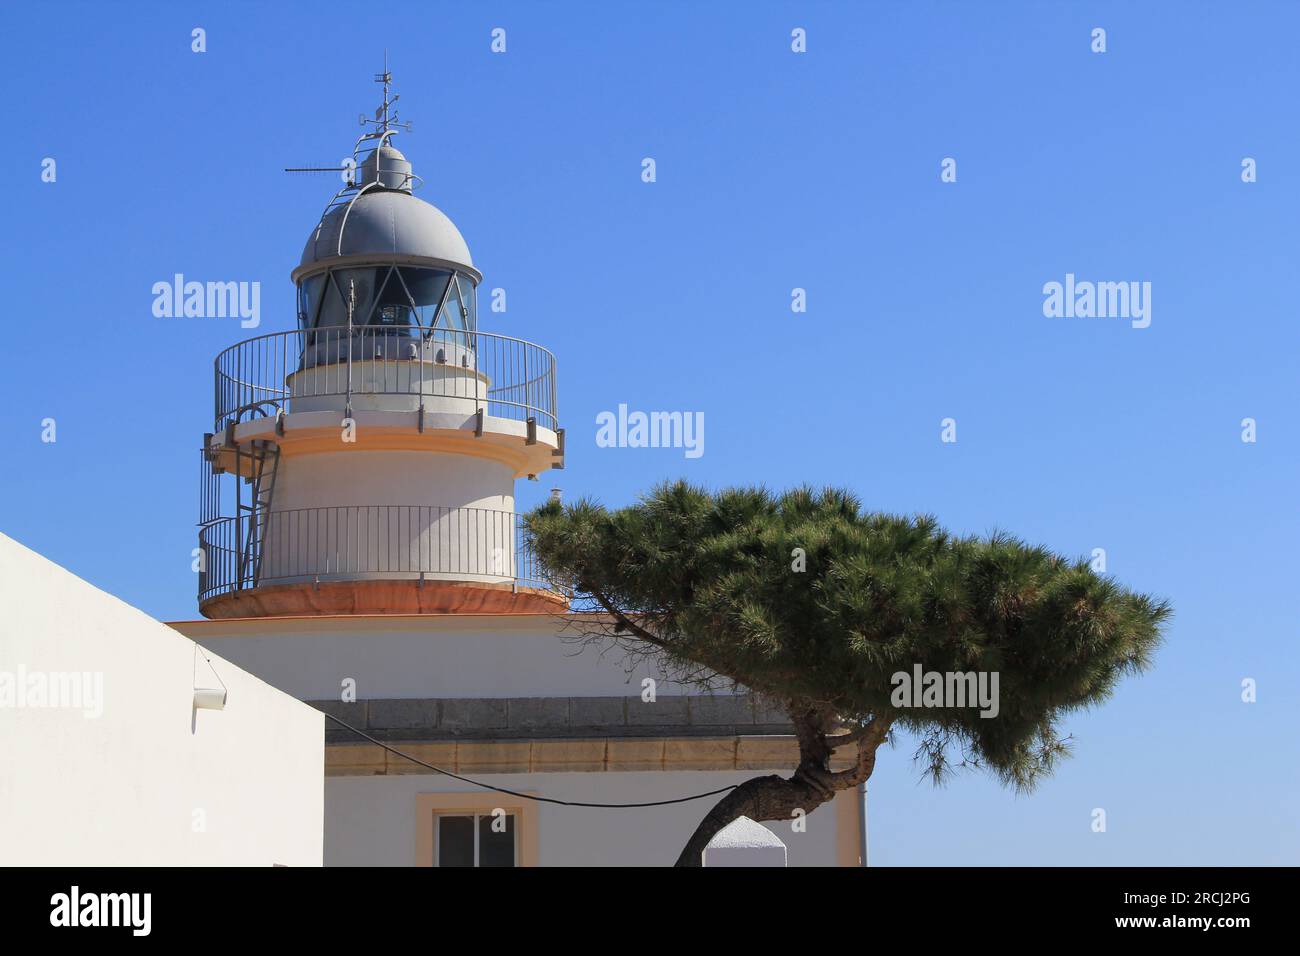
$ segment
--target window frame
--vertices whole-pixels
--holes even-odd
[[[435,867],[437,858],[437,819],[442,816],[467,816],[474,817],[491,816],[492,811],[498,808],[515,817],[515,867],[537,867],[537,828],[538,806],[536,802],[493,792],[428,792],[416,794],[416,815],[415,866],[420,867]],[[475,826],[475,868],[478,868],[478,836],[476,819]]]
[[[472,847],[472,868],[483,868],[481,861],[481,834],[480,821],[495,819],[495,809],[502,809],[505,818],[513,820],[512,865],[516,867],[520,865],[520,844],[521,823],[519,814],[501,806],[488,811],[462,812],[452,810],[446,811],[434,811],[432,860],[434,868],[440,868],[441,821],[445,819],[468,818],[472,821],[473,846]]]
[[[374,270],[376,280],[370,302],[359,304],[365,316],[353,315],[353,326],[365,326],[377,324],[376,318],[384,292],[395,277],[416,320],[409,328],[417,328],[427,333],[439,330],[445,308],[454,290],[459,308],[457,324],[464,327],[449,326],[445,330],[472,339],[477,330],[476,284],[472,276],[453,266],[440,267],[381,261],[334,266],[301,278],[296,283],[296,309],[302,332],[320,331],[326,303],[332,290],[345,315],[347,307],[347,295],[342,288],[341,279],[346,272]],[[402,269],[426,270],[448,275],[436,304],[417,305],[403,274]],[[305,314],[302,308],[303,295],[308,283],[316,279],[324,279],[317,303],[311,303],[311,314]],[[420,309],[431,309],[429,325],[424,325],[420,315]],[[324,328],[345,328],[345,324],[334,324]],[[381,278],[378,272],[387,269]]]

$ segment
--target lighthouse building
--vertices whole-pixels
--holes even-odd
[[[727,787],[761,773],[792,772],[798,753],[786,715],[747,694],[705,694],[668,683],[651,669],[565,641],[573,617],[563,585],[542,580],[515,513],[515,482],[565,467],[566,433],[559,418],[557,360],[545,346],[481,327],[476,302],[482,272],[452,219],[426,200],[412,163],[393,141],[402,130],[384,73],[384,102],[354,148],[354,173],[313,224],[291,278],[297,289],[296,326],[233,344],[215,357],[213,420],[202,441],[198,608],[204,618],[171,625],[224,658],[336,719],[326,720],[324,817],[326,865],[504,866],[670,864],[717,797],[648,807],[580,807],[554,803],[654,803]],[[861,797],[849,791],[801,820],[766,824],[787,847],[789,865],[859,865],[864,820]]]

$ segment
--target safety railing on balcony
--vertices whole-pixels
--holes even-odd
[[[344,580],[426,579],[486,583],[562,591],[541,578],[539,566],[523,532],[522,519],[513,512],[474,508],[383,505],[329,507],[262,512],[218,519],[199,529],[203,563],[199,576],[199,602],[225,593],[269,585]]]
[[[215,432],[221,433],[229,423],[284,412],[358,408],[477,412],[481,407],[487,415],[524,421],[531,418],[544,428],[557,429],[555,359],[547,349],[521,339],[489,333],[397,326],[353,326],[266,334],[244,341],[222,351],[215,360]]]

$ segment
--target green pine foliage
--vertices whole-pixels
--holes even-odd
[[[938,781],[957,763],[984,767],[1015,787],[1030,788],[1068,748],[1056,730],[1066,713],[1105,701],[1122,677],[1148,668],[1171,610],[1166,603],[1126,589],[1089,566],[1001,534],[985,538],[951,536],[931,517],[906,517],[864,512],[855,496],[841,490],[800,488],[778,495],[756,487],[710,491],[681,482],[660,485],[637,504],[613,512],[585,499],[573,505],[547,504],[526,517],[527,531],[545,572],[614,615],[620,632],[677,674],[707,670],[792,707],[829,709],[850,729],[880,715],[921,739],[918,756]],[[998,672],[1000,708],[996,718],[982,718],[976,708],[900,708],[891,703],[893,675],[918,665],[928,672]]]

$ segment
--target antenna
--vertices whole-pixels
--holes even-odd
[[[376,128],[372,135],[382,139],[388,134],[399,130],[410,132],[412,127],[410,122],[400,122],[396,110],[392,109],[400,98],[400,94],[389,97],[389,87],[392,81],[392,73],[388,70],[386,50],[384,51],[384,72],[374,75],[374,81],[383,85],[383,97],[381,105],[376,109],[373,119],[361,114],[359,118],[359,125],[373,124]]]
[[[388,68],[386,48],[384,55],[384,69],[382,73],[374,75],[374,81],[383,85],[383,97],[380,105],[375,111],[373,119],[363,114],[359,114],[359,126],[373,125],[374,129],[368,131],[358,140],[354,153],[354,158],[364,142],[377,139],[380,146],[384,145],[388,137],[400,131],[412,132],[412,123],[399,121],[398,113],[394,108],[401,94],[389,96],[393,75]],[[343,165],[331,167],[308,166],[302,167],[286,167],[283,171],[293,173],[318,173],[347,171],[350,167]]]

